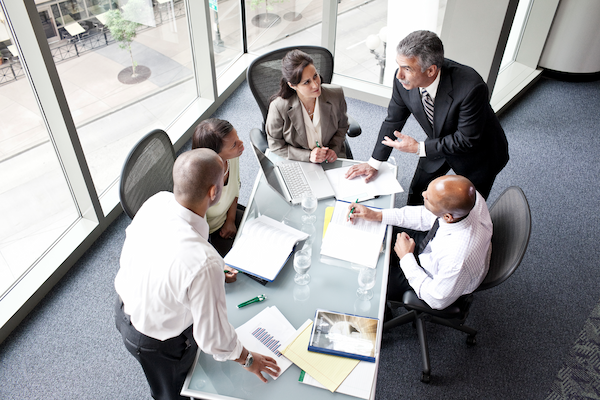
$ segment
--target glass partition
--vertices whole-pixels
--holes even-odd
[[[224,1],[210,0],[210,14],[212,30],[213,46],[213,51],[215,62],[215,66],[217,77],[223,74],[227,67],[239,57],[244,52],[241,23],[241,7],[239,1]]]
[[[53,140],[48,131],[31,86],[27,79],[21,79],[0,87],[0,298],[27,273],[81,215],[76,207],[53,144]],[[2,70],[21,65],[21,60],[14,46],[15,56],[0,65]]]
[[[124,160],[129,151],[142,136],[156,128],[166,129],[198,95],[194,75],[186,9],[184,1],[159,1],[154,4],[141,0],[131,0],[120,9],[98,14],[91,18],[69,23],[60,29],[63,39],[51,49],[61,81],[97,191],[101,195],[117,181]],[[60,2],[64,20],[66,16],[63,7],[68,4],[70,12],[83,3],[76,2]],[[107,10],[108,2],[96,2],[91,5],[97,11]],[[117,30],[118,20],[131,30]]]

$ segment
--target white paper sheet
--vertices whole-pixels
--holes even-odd
[[[251,319],[236,329],[236,332],[241,343],[250,351],[274,358],[281,369],[280,375],[292,365],[292,362],[280,353],[281,343],[296,333],[296,330],[279,310],[276,306],[266,308]]]
[[[395,167],[387,163],[382,163],[375,179],[365,184],[364,177],[358,177],[351,180],[345,179],[345,174],[351,166],[333,169],[325,171],[326,175],[330,182],[336,195],[336,199],[348,201],[356,201],[357,197],[361,201],[380,195],[387,195],[395,193],[404,192],[396,177]]]

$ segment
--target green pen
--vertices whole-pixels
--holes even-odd
[[[316,141],[316,145],[318,148],[322,148],[321,147],[318,141]],[[325,162],[328,163],[328,161],[326,158]]]
[[[352,207],[348,215],[348,219],[350,219],[350,215],[352,215],[355,210],[355,207]],[[359,199],[357,198],[358,199],[354,202],[357,203],[358,203]]]
[[[256,297],[245,302],[241,303],[236,306],[239,308],[241,308],[253,303],[260,302],[261,302],[267,299],[266,295],[263,294]]]

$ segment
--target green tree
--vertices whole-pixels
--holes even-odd
[[[132,76],[136,77],[136,68],[137,64],[134,60],[131,48],[131,44],[136,36],[136,30],[141,24],[132,21],[126,18],[127,11],[126,7],[129,6],[132,8],[134,1],[132,0],[124,7],[124,12],[117,10],[110,10],[107,15],[106,25],[114,39],[119,42],[119,48],[129,51],[132,64]]]

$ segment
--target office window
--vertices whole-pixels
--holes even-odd
[[[342,1],[338,8],[338,13],[335,58],[335,73],[369,82],[383,84],[391,87],[396,66],[395,58],[396,54],[395,49],[399,41],[409,33],[416,30],[425,29],[440,33],[446,5],[446,0],[429,0],[416,2],[409,0],[373,0],[363,2],[358,6],[345,8],[341,5],[348,2]]]
[[[0,86],[0,298],[32,268],[40,257],[51,247],[80,216],[67,183],[49,133],[30,84],[26,78]],[[0,65],[2,71],[21,68],[21,59],[17,56],[13,56]]]
[[[221,75],[233,61],[243,54],[243,44],[241,18],[241,7],[239,1],[224,1],[210,0],[210,13],[213,43],[213,51],[215,62],[215,66],[217,77]]]
[[[251,0],[246,2],[246,31],[249,53],[262,54],[277,48],[298,45],[321,45],[321,26],[323,15],[323,0],[312,0],[308,1],[294,0]]]
[[[74,20],[59,28],[62,40],[50,47],[92,176],[96,191],[101,195],[117,181],[124,160],[130,149],[143,135],[156,128],[166,129],[198,95],[195,82],[188,30],[188,23],[184,1],[158,1],[153,7],[152,2],[144,0],[131,0],[118,12],[127,23],[136,26],[136,35],[130,43],[116,41],[109,28],[107,11],[111,6],[106,2],[90,2],[93,18],[79,18],[75,13],[83,2],[70,1],[59,3],[64,22],[68,18],[64,10],[68,5],[69,17]]]
[[[520,0],[516,12],[505,50],[500,67],[500,73],[515,60],[525,27],[530,10],[531,10],[532,0]]]

